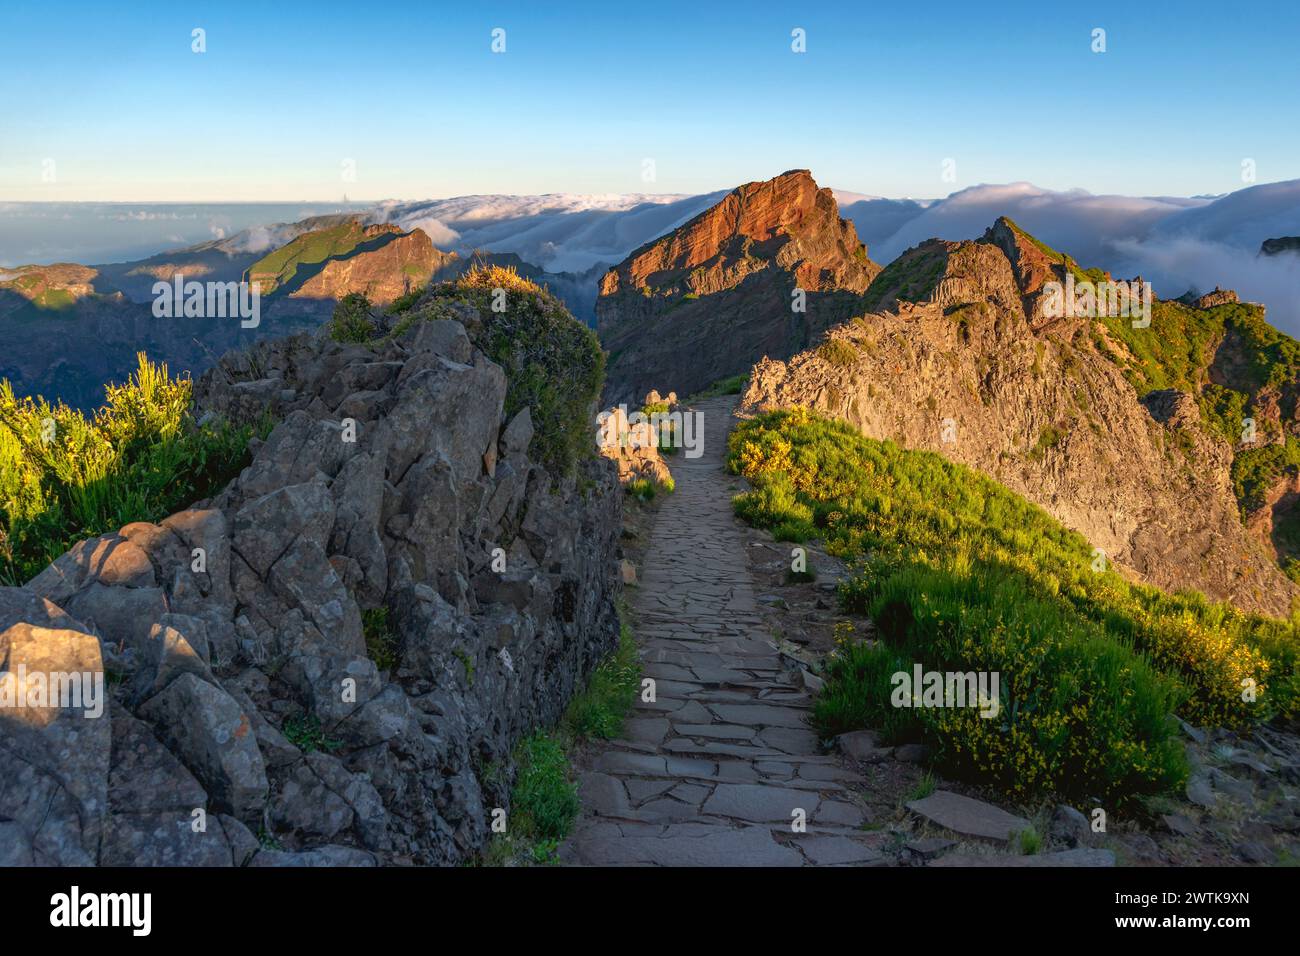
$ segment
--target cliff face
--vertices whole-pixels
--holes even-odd
[[[1247,609],[1285,615],[1300,590],[1280,572],[1275,555],[1243,526],[1232,482],[1233,446],[1202,426],[1199,402],[1183,391],[1156,388],[1140,399],[1116,354],[1126,351],[1102,322],[1086,318],[1049,319],[1041,306],[1042,285],[1053,269],[1069,268],[1003,220],[978,241],[956,243],[933,240],[904,254],[884,273],[865,299],[875,310],[829,332],[825,342],[786,361],[766,360],[756,365],[741,408],[750,412],[799,404],[851,422],[869,436],[934,451],[985,472],[1041,506],[1141,577],[1167,588],[1194,588]],[[1165,335],[1157,320],[1147,332]]]
[[[766,182],[745,184],[684,226],[638,250],[603,277],[596,306],[597,326],[604,346],[610,353],[608,399],[614,403],[633,400],[655,387],[687,394],[722,378],[746,371],[753,362],[766,355],[785,357],[810,342],[813,335],[847,314],[880,268],[870,261],[851,223],[840,218],[830,189],[819,189],[807,171],[797,169]],[[793,309],[795,288],[806,293],[806,312]]]
[[[554,479],[529,456],[533,428],[527,407],[505,421],[506,374],[475,347],[461,322],[419,321],[386,345],[343,345],[305,334],[227,356],[197,384],[199,409],[240,421],[268,410],[280,420],[239,477],[217,497],[154,524],[140,522],[78,545],[22,588],[0,588],[0,661],[8,668],[113,676],[102,718],[52,706],[8,713],[0,723],[0,748],[11,757],[0,791],[0,864],[258,865],[456,862],[483,846],[493,807],[508,808],[512,747],[526,732],[557,720],[570,697],[617,641],[616,565],[622,496],[613,464],[593,456],[572,479]]]

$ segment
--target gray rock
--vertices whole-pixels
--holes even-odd
[[[866,763],[874,763],[885,759],[893,754],[894,747],[883,747],[879,745],[877,736],[874,731],[863,730],[842,734],[835,738],[837,744],[842,752],[854,759]]]
[[[121,814],[166,813],[188,813],[197,808],[206,808],[208,798],[206,792],[194,777],[158,739],[148,725],[124,712],[116,712],[112,719],[112,762],[108,780],[111,811]]]
[[[103,690],[103,672],[98,639],[79,631],[38,627],[18,622],[0,634],[0,647],[7,653],[6,670],[29,675],[23,707],[9,708],[0,724],[0,753],[5,753],[4,772],[0,774],[0,819],[13,846],[0,854],[11,862],[44,866],[87,865],[95,863],[105,815],[108,811],[108,782],[111,753],[110,714],[107,701],[95,694],[96,683]],[[48,698],[43,701],[29,696],[37,686],[31,675],[83,675],[81,700]]]
[[[1088,842],[1092,832],[1089,820],[1083,813],[1068,805],[1060,804],[1054,810],[1049,832],[1052,840],[1070,847],[1075,847]]]
[[[927,797],[908,802],[907,809],[939,825],[962,835],[1000,841],[1004,841],[1029,827],[1029,821],[981,801],[946,791],[938,790]]]
[[[233,862],[232,851],[221,823],[215,816],[203,819],[203,830],[196,830],[196,818],[189,812],[118,813],[109,818],[101,847],[99,863],[104,866],[166,866],[211,867],[231,866]]]
[[[190,674],[183,674],[141,707],[140,715],[151,722],[159,734],[208,791],[216,808],[243,819],[255,819],[264,805],[268,786],[263,758],[257,746],[251,723],[235,701],[225,691]]]

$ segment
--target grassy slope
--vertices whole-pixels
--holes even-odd
[[[1000,484],[939,456],[865,438],[848,426],[798,410],[769,414],[741,425],[731,437],[729,462],[754,488],[736,499],[737,514],[787,540],[823,537],[831,551],[863,562],[840,596],[847,609],[871,614],[883,639],[879,645],[845,648],[832,667],[816,713],[825,733],[865,726],[882,728],[896,737],[929,740],[949,767],[1018,795],[1049,792],[1126,796],[1175,786],[1185,771],[1167,716],[1173,710],[1200,724],[1244,724],[1278,715],[1294,716],[1300,685],[1297,669],[1298,625],[1244,614],[1195,594],[1171,594],[1131,583],[1100,565],[1087,541]],[[996,670],[1002,674],[1002,714],[987,721],[970,710],[893,708],[888,676],[916,662],[937,670]],[[1255,703],[1242,701],[1242,680],[1254,681],[1259,690]]]

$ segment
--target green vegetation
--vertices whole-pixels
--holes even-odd
[[[376,335],[376,328],[372,317],[370,300],[363,294],[354,292],[346,295],[336,304],[328,329],[329,337],[336,342],[365,344]]]
[[[1156,301],[1153,306],[1151,327],[1134,330],[1129,319],[1115,318],[1102,319],[1110,335],[1124,344],[1129,356],[1121,358],[1109,352],[1140,396],[1159,389],[1176,389],[1197,397],[1205,430],[1236,448],[1233,477],[1243,516],[1258,507],[1269,484],[1297,462],[1292,437],[1285,446],[1264,444],[1278,437],[1271,422],[1258,416],[1256,442],[1242,445],[1244,419],[1255,416],[1256,401],[1261,391],[1275,393],[1287,384],[1300,381],[1300,343],[1267,324],[1261,307],[1244,303],[1229,303],[1202,310],[1173,301]],[[1228,386],[1208,381],[1211,364],[1225,364],[1231,376]],[[1227,363],[1216,363],[1216,353],[1226,352]]]
[[[457,306],[471,305],[480,317],[466,326],[473,343],[506,370],[508,385],[505,407],[507,418],[529,406],[535,430],[529,452],[555,474],[571,474],[579,461],[596,454],[589,412],[604,383],[605,358],[594,332],[573,318],[560,301],[543,288],[508,267],[475,265],[456,281],[431,284],[420,297],[404,309],[390,310],[400,318],[393,332],[398,334],[416,321],[452,318],[464,321],[465,315]]]
[[[908,301],[922,301],[933,292],[946,267],[948,259],[948,249],[941,244],[922,246],[902,254],[880,272],[874,279],[864,295],[865,312],[870,312],[891,307],[896,299]]]
[[[364,639],[368,655],[380,671],[392,671],[399,662],[397,636],[391,625],[387,606],[363,611],[362,616]]]
[[[328,737],[325,733],[318,718],[311,714],[301,713],[286,717],[282,727],[282,732],[286,739],[304,753],[310,753],[318,751],[332,752],[342,747],[342,742]]]
[[[513,754],[519,772],[511,796],[511,811],[507,834],[495,836],[485,855],[487,862],[496,864],[520,860],[536,863],[550,863],[581,808],[571,776],[569,755],[586,739],[614,739],[622,733],[624,721],[639,689],[640,669],[634,636],[620,607],[620,637],[617,649],[595,669],[586,688],[574,696],[558,726],[553,731],[539,731],[521,741]]]
[[[1287,436],[1284,444],[1273,444],[1249,448],[1238,452],[1233,461],[1232,474],[1235,494],[1244,512],[1252,512],[1265,504],[1265,495],[1275,482],[1285,474],[1295,474],[1300,468],[1300,441],[1293,436]]]
[[[89,416],[62,403],[52,406],[42,398],[16,397],[9,381],[0,382],[0,584],[22,585],[80,539],[116,531],[132,521],[157,521],[220,489],[248,463],[247,445],[254,429],[221,423],[198,425],[191,414],[192,384],[188,377],[170,378],[166,365],[154,365],[140,352],[137,371],[125,384],[105,386],[105,405]]]
[[[569,766],[566,751],[560,740],[543,732],[538,732],[520,742],[515,752],[518,775],[512,794],[512,823],[518,834],[543,844],[542,857],[549,856],[568,832],[580,809],[576,787],[569,778]]]
[[[663,482],[651,479],[634,479],[623,486],[626,494],[644,503],[652,502],[659,493],[672,493],[675,489],[675,481],[669,476]]]
[[[1035,445],[1029,452],[1029,458],[1034,461],[1041,461],[1047,451],[1057,446],[1066,437],[1066,430],[1048,424],[1041,429]]]
[[[687,398],[683,404],[687,404],[723,395],[739,395],[743,393],[749,378],[748,373],[741,373],[714,382],[701,391],[694,394]]]
[[[1034,855],[1038,853],[1042,844],[1042,837],[1036,828],[1030,826],[1018,834],[1018,842],[1021,855]]]
[[[954,772],[992,782],[1010,794],[1105,795],[1120,798],[1175,787],[1187,771],[1168,715],[1175,711],[1196,724],[1239,725],[1296,714],[1300,685],[1298,624],[1246,614],[1195,593],[1172,594],[1126,581],[1080,536],[994,481],[933,454],[867,439],[848,426],[793,409],[741,423],[729,441],[729,464],[754,487],[734,501],[738,515],[790,541],[822,537],[829,552],[857,561],[856,572],[840,589],[844,609],[872,616],[881,641],[848,645],[831,660],[814,716],[826,735],[869,725],[896,739],[931,743],[940,763]],[[920,662],[927,670],[1000,673],[999,717],[983,719],[975,708],[896,708],[890,704],[891,676]],[[1254,703],[1243,699],[1243,680],[1258,692]]]
[[[850,367],[857,362],[859,355],[858,351],[853,344],[842,338],[832,338],[823,343],[817,350],[818,356],[830,364],[837,367]]]
[[[575,741],[586,738],[614,739],[622,732],[623,722],[635,699],[640,679],[640,669],[634,637],[629,626],[624,622],[620,629],[620,640],[615,652],[596,668],[585,690],[573,698],[566,712],[562,727],[564,734]]]
[[[925,771],[918,781],[905,796],[907,802],[923,799],[933,794],[937,787],[937,781],[934,775],[930,771]]]

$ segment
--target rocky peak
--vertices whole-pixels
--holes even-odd
[[[682,227],[640,248],[602,278],[596,309],[602,340],[611,353],[609,376],[612,401],[629,400],[664,384],[685,395],[721,378],[742,372],[763,355],[786,356],[809,341],[812,333],[847,315],[844,301],[865,292],[880,268],[869,259],[852,223],[841,218],[831,190],[818,187],[808,170],[793,170],[767,181],[744,184]],[[801,289],[803,312],[793,305]]]
[[[752,412],[801,405],[850,422],[871,438],[895,440],[906,447],[928,449],[991,475],[1081,533],[1112,560],[1151,582],[1170,589],[1193,588],[1250,610],[1285,616],[1299,591],[1242,522],[1233,483],[1234,448],[1206,423],[1190,386],[1138,392],[1131,380],[1133,359],[1119,335],[1103,321],[1082,317],[1054,320],[1042,314],[1043,284],[1069,271],[1078,280],[1106,277],[1055,253],[1004,217],[975,242],[928,241],[905,252],[880,274],[863,300],[868,313],[828,331],[824,341],[783,361],[763,360],[754,367],[741,407]],[[1189,371],[1191,378],[1222,377],[1213,365]],[[1162,315],[1158,304],[1150,335],[1161,335]],[[1268,418],[1258,400],[1252,414]]]

